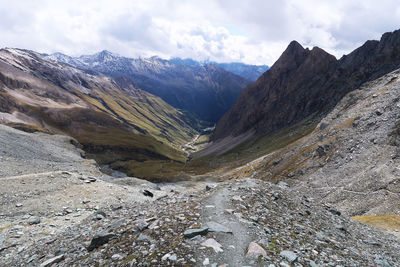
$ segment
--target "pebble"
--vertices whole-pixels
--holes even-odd
[[[41,221],[40,217],[36,216],[31,217],[28,221],[29,225],[39,224]]]

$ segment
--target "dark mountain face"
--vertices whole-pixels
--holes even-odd
[[[98,72],[114,77],[130,77],[139,88],[158,96],[171,105],[177,108],[185,110],[195,115],[200,119],[214,123],[227,111],[232,107],[243,88],[251,82],[242,77],[227,71],[215,65],[210,64],[206,65],[186,64],[179,62],[164,60],[157,57],[133,59],[118,56],[107,51],[103,51],[93,55],[74,58],[58,54],[51,55],[50,58],[87,70]]]
[[[316,47],[311,50],[305,49],[296,42],[292,42],[274,65],[254,83],[245,88],[232,109],[225,114],[217,124],[212,140],[220,139],[231,135],[236,136],[253,129],[257,135],[267,135],[286,127],[291,126],[307,118],[319,118],[334,107],[345,94],[358,87],[363,83],[377,78],[395,69],[400,67],[400,30],[390,33],[385,33],[379,41],[367,41],[364,45],[337,61],[333,56]]]

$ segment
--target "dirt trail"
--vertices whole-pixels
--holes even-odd
[[[222,245],[223,252],[216,253],[210,250],[206,257],[209,257],[210,264],[217,263],[217,265],[224,264],[228,264],[228,266],[242,266],[247,265],[252,261],[245,257],[249,243],[255,240],[255,236],[252,223],[240,218],[240,214],[231,214],[225,210],[235,210],[232,200],[234,196],[238,197],[236,190],[239,185],[235,184],[233,186],[229,185],[225,185],[219,189],[216,190],[203,204],[202,221],[203,225],[211,221],[216,222],[232,230],[232,234],[226,233],[212,233],[213,238]],[[251,180],[247,181],[245,186],[251,186]]]

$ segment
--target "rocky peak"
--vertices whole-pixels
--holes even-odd
[[[313,87],[317,81],[315,77],[322,76],[330,69],[336,65],[337,60],[331,55],[319,48],[313,48],[311,51],[302,47],[298,42],[292,41],[274,65],[266,72],[261,77],[258,81],[245,88],[234,107],[226,114],[222,118],[217,125],[212,139],[216,140],[229,134],[236,136],[253,129],[259,134],[263,135],[277,130],[299,120],[304,115],[302,111],[308,115],[314,112],[319,100],[318,87]],[[314,94],[316,99],[311,98]]]
[[[381,41],[369,41],[348,55],[337,61],[334,56],[315,46],[311,51],[303,48],[300,44],[294,41],[290,43],[288,47],[274,65],[255,83],[245,89],[234,106],[220,121],[217,125],[212,140],[220,139],[230,135],[237,136],[254,129],[258,135],[266,135],[295,124],[311,116],[316,119],[320,118],[335,106],[345,94],[359,87],[362,83],[373,80],[400,67],[400,30],[383,34]]]

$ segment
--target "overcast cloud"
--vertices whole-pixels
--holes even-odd
[[[148,0],[144,1],[122,0],[88,0],[34,0],[0,0],[0,46],[24,48],[46,53],[61,52],[71,55],[91,54],[106,49],[124,56],[134,57],[158,55],[165,58],[174,57],[188,57],[200,60],[211,60],[221,62],[236,61],[253,64],[273,64],[291,40],[296,40],[306,47],[318,46],[339,57],[351,51],[369,39],[379,39],[382,33],[400,28],[400,5],[398,0],[338,0],[334,1],[314,0],[256,0],[252,1],[234,0],[186,0]]]

